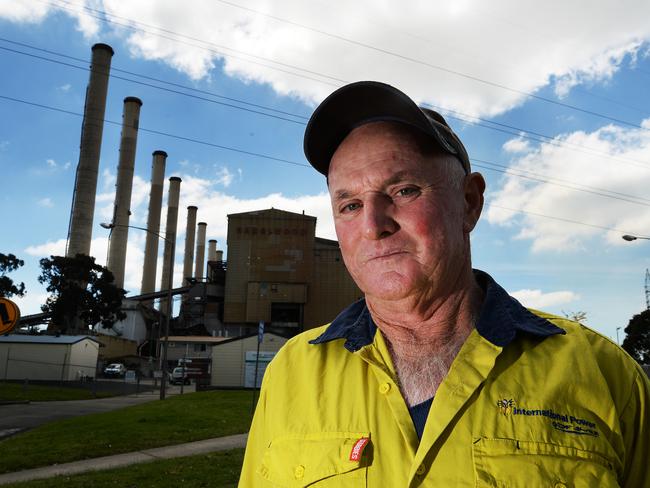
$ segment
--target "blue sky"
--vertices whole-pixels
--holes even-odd
[[[23,314],[38,312],[46,291],[37,282],[39,258],[64,252],[79,145],[81,121],[92,44],[103,41],[114,48],[106,114],[102,147],[92,254],[105,263],[107,233],[98,223],[111,220],[123,98],[134,95],[142,100],[130,224],[145,225],[152,152],[159,149],[168,152],[166,175],[182,177],[175,282],[180,284],[186,206],[198,205],[198,220],[208,222],[208,233],[225,250],[226,214],[272,207],[318,216],[317,235],[335,239],[324,179],[308,166],[301,151],[303,126],[318,101],[347,81],[374,79],[395,84],[419,102],[440,109],[465,143],[475,168],[486,176],[488,185],[485,212],[472,238],[474,265],[489,272],[526,305],[555,313],[585,311],[589,326],[615,339],[617,329],[645,307],[644,272],[650,265],[650,241],[623,242],[622,233],[650,236],[650,34],[650,6],[646,1],[589,2],[589,12],[578,2],[502,2],[490,8],[477,1],[400,3],[389,2],[207,1],[6,1],[0,3],[0,164],[2,172],[0,252],[17,254],[27,264],[11,276],[27,285],[28,296],[17,300]],[[144,234],[133,229],[129,235],[125,288],[139,292]]]

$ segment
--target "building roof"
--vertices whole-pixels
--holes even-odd
[[[91,336],[83,335],[62,335],[58,336],[50,335],[37,335],[15,334],[10,334],[6,335],[0,336],[0,343],[20,343],[43,344],[74,344],[83,340],[88,339],[98,343],[99,344],[98,340]]]
[[[168,337],[169,342],[176,342],[199,343],[220,343],[230,338],[219,336],[170,336]],[[164,341],[167,339],[163,336],[160,341]]]
[[[224,344],[247,339],[258,336],[258,333],[251,333],[246,335],[226,338],[213,346],[219,346]],[[278,334],[271,332],[265,332],[264,334],[265,336],[270,335],[286,340],[288,340],[288,337]]]
[[[249,218],[254,217],[266,218],[291,219],[299,220],[301,219],[316,220],[316,217],[307,215],[303,213],[296,213],[273,208],[267,209],[246,212],[228,214],[227,217],[245,217]]]

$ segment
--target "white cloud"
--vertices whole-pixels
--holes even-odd
[[[69,83],[67,83],[59,87],[59,90],[63,92],[68,92],[71,88],[71,84]]]
[[[555,306],[572,302],[581,298],[577,294],[571,291],[558,291],[545,293],[538,289],[524,289],[509,293],[513,296],[513,297],[520,301],[523,305],[530,308],[539,309]]]
[[[39,200],[38,200],[37,204],[42,207],[49,208],[55,207],[54,206],[54,204],[51,199],[52,198],[46,197]]]
[[[99,23],[83,10],[83,4],[101,9],[138,29],[144,23],[179,34],[154,35],[157,29],[135,30],[114,24],[101,28],[113,30],[105,34],[125,38],[134,57],[163,61],[193,79],[208,78],[217,65],[230,75],[244,81],[270,85],[277,93],[313,102],[320,100],[336,86],[358,79],[379,79],[398,85],[418,100],[476,115],[495,115],[521,104],[526,98],[521,92],[534,92],[550,84],[561,97],[576,84],[606,82],[628,59],[630,63],[645,49],[650,38],[650,3],[644,0],[630,0],[623,9],[615,2],[601,0],[590,3],[588,16],[580,2],[549,1],[543,8],[534,0],[509,0],[489,5],[478,0],[451,3],[442,9],[438,2],[414,2],[398,7],[393,2],[349,1],[342,0],[303,2],[296,0],[247,4],[247,8],[263,10],[266,15],[209,0],[134,2],[111,0],[87,1],[79,6],[66,7],[61,11],[76,18],[80,30],[87,36],[98,35]],[[39,22],[51,11],[64,8],[24,1],[8,1],[0,9],[0,16],[14,21]],[[468,78],[479,78],[514,89],[506,90]],[[283,22],[270,16],[289,20]]]
[[[55,160],[53,159],[47,159],[46,162],[47,166],[51,168],[56,168],[57,166],[57,164]]]
[[[49,241],[43,244],[28,246],[24,251],[29,255],[34,256],[40,258],[44,257],[48,257],[51,255],[64,255],[66,247],[66,239],[60,239],[56,241]]]
[[[507,141],[503,144],[503,148],[505,152],[512,153],[522,153],[530,151],[530,146],[528,140],[527,140],[520,136],[521,137],[514,138]]]
[[[229,187],[234,179],[234,174],[229,171],[227,167],[222,167],[217,170],[216,174],[217,176],[216,183],[221,185],[225,187]]]
[[[517,238],[530,240],[534,251],[561,251],[583,247],[587,239],[601,234],[610,244],[624,244],[620,237],[623,233],[644,234],[644,230],[650,228],[650,200],[646,192],[650,185],[650,166],[643,161],[650,161],[650,119],[643,122],[643,128],[623,128],[613,125],[603,127],[591,133],[581,131],[559,136],[549,143],[545,143],[517,159],[511,166],[511,170],[545,175],[542,179],[551,179],[556,185],[506,174],[500,188],[489,195],[488,202],[495,205],[487,208],[487,221],[497,225],[521,226]],[[548,219],[536,214],[559,217],[568,221]],[[498,207],[520,210],[527,213],[518,213]],[[597,227],[575,224],[570,221],[587,223]],[[594,193],[611,195],[616,198],[605,198]],[[618,229],[609,232],[602,228]]]

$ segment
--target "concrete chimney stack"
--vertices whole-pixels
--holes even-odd
[[[77,167],[66,250],[66,256],[73,257],[77,254],[89,255],[92,235],[92,230],[97,184],[99,163],[111,59],[114,53],[113,49],[105,44],[95,44],[92,48],[92,55],[89,81],[87,87],[81,135],[79,161]]]
[[[216,261],[223,261],[223,251],[221,250],[217,250],[216,253]]]
[[[187,224],[185,242],[183,276],[183,284],[184,286],[189,284],[188,279],[192,277],[192,273],[194,254],[195,238],[196,230],[197,208],[196,206],[187,206]]]
[[[176,233],[181,177],[169,177],[168,205],[165,237],[166,237],[163,256],[163,265],[160,290],[167,290],[170,276],[170,272],[173,280],[173,257],[175,250]],[[163,297],[160,301],[160,310],[163,314],[167,312],[167,299]]]
[[[155,292],[155,284],[158,248],[160,238],[156,235],[151,233],[160,233],[161,208],[162,203],[163,187],[167,153],[161,150],[153,151],[151,186],[148,211],[147,228],[145,247],[141,290],[141,294],[150,293]]]
[[[213,239],[212,239],[208,241],[208,261],[216,261],[216,252],[217,240]]]
[[[126,257],[131,198],[140,111],[142,104],[141,100],[135,97],[126,97],[124,100],[121,138],[113,218],[112,222],[115,226],[112,230],[110,237],[107,268],[113,273],[115,279],[115,285],[122,289],[124,285],[125,263]]]
[[[205,251],[206,237],[207,223],[201,221],[198,225],[197,242],[196,251],[195,272],[194,277],[197,279],[201,279],[205,277]]]

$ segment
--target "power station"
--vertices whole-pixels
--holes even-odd
[[[134,174],[137,162],[138,130],[143,100],[128,95],[124,100],[112,222],[101,225],[110,229],[107,267],[115,275],[115,285],[124,287],[128,239],[134,227],[146,233],[140,294],[126,298],[122,305],[128,317],[107,330],[95,326],[94,333],[103,346],[99,353],[108,359],[127,356],[160,357],[160,343],[181,337],[186,344],[210,343],[247,337],[257,332],[260,323],[264,323],[267,333],[286,338],[305,330],[331,321],[342,308],[362,296],[347,272],[336,241],[315,237],[316,217],[272,208],[228,215],[227,245],[228,261],[214,239],[209,239],[208,226],[197,205],[189,205],[184,216],[185,234],[182,283],[170,287],[174,270],[182,182],[179,176],[168,176],[166,221],[164,231],[160,229],[164,184],[168,153],[159,149],[153,151],[147,221],[145,228],[131,225],[131,203]],[[105,43],[92,46],[92,57],[82,125],[79,162],[77,168],[65,255],[89,254],[93,230],[95,200],[111,61],[115,51]],[[160,240],[163,246],[162,271],[156,274]],[[78,333],[89,333],[88,324],[79,324]]]

